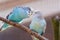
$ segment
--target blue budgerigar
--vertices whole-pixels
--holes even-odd
[[[14,9],[13,7],[13,11],[7,16],[7,19],[13,22],[16,22],[17,23],[23,20],[23,19],[28,17],[28,13],[30,13],[31,9],[28,7],[15,7]],[[4,29],[8,28],[8,24],[6,23],[4,23],[1,29],[2,30],[6,30]]]
[[[32,21],[29,27],[30,27],[31,30],[38,33],[39,35],[43,35],[43,33],[45,33],[46,26],[46,22],[44,18],[42,16],[40,12],[41,11],[36,11],[34,15],[32,17]],[[40,40],[34,37],[34,39],[32,40]]]

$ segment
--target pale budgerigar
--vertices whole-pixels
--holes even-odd
[[[45,34],[46,26],[46,22],[42,15],[41,15],[40,11],[36,11],[34,15],[33,13],[32,20],[32,21],[29,27],[30,27],[31,30],[38,33],[39,35],[43,35],[44,32]],[[33,40],[40,40],[38,39],[33,36]]]

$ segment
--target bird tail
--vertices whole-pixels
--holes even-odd
[[[7,28],[8,24],[6,23],[4,23],[0,29],[0,31],[3,30],[5,30]]]
[[[35,40],[40,40],[34,36],[32,36],[32,39]]]

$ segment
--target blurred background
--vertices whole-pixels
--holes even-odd
[[[56,23],[60,24],[58,23],[60,22],[56,22],[54,25],[54,21],[53,23],[55,16],[60,16],[60,0],[0,0],[0,16],[5,18],[6,16],[7,15],[12,11],[13,7],[20,6],[27,6],[32,8],[36,10],[40,10],[43,15],[46,19],[48,26],[47,24],[47,29],[45,30],[47,30],[45,34],[43,35],[46,36],[48,38],[50,39],[48,40],[58,40],[59,29],[59,25],[56,26],[55,27]],[[2,22],[0,20],[0,28],[2,26]],[[52,20],[53,20],[53,21],[52,22]],[[56,21],[56,20],[55,19],[55,21]],[[57,27],[57,28],[56,29],[56,27]]]

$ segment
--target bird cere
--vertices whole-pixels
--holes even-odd
[[[29,26],[29,27],[32,31],[37,33],[42,36],[45,32],[46,28],[46,21],[42,15],[42,13],[38,10],[32,10],[32,8],[28,7],[17,7],[13,8],[13,11],[9,14],[6,16],[6,20],[7,19],[11,21],[17,23],[21,23],[25,21],[21,21],[27,18],[31,18],[31,22]],[[4,22],[4,23],[1,28],[1,31],[3,31],[7,29],[7,27],[8,29],[10,25]],[[32,35],[33,40],[39,40],[39,39],[35,37]],[[48,40],[46,37],[45,40]]]

